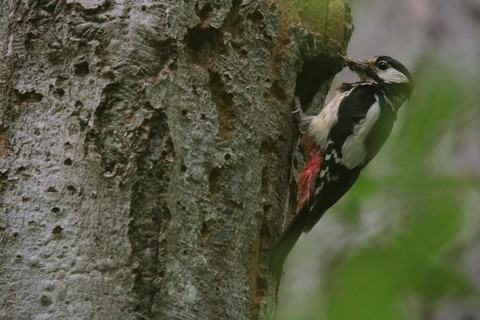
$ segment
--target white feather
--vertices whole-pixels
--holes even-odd
[[[378,71],[377,74],[381,79],[387,83],[408,83],[409,81],[407,77],[405,75],[394,68],[390,67],[389,69],[383,70]]]
[[[343,99],[348,96],[353,89],[337,94],[330,101],[321,111],[317,116],[309,117],[308,134],[313,137],[317,144],[323,148],[326,148],[328,135],[332,127],[336,122],[338,118],[337,116],[339,107]]]
[[[348,169],[352,169],[364,162],[366,155],[365,140],[368,134],[371,130],[379,117],[380,113],[379,97],[375,94],[376,101],[369,109],[365,118],[361,120],[358,124],[354,126],[352,135],[348,136],[342,147],[342,162]]]

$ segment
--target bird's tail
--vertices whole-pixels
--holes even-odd
[[[288,255],[292,249],[299,238],[303,231],[307,215],[303,212],[299,212],[288,228],[284,233],[276,244],[272,248],[270,252],[269,269],[275,272],[281,272],[284,263]]]

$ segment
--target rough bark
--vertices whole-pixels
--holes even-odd
[[[4,1],[1,6],[0,37],[0,200],[0,283],[1,319],[252,319],[271,316],[275,307],[274,294],[277,283],[267,282],[268,247],[280,235],[285,215],[295,204],[294,155],[297,132],[290,115],[293,96],[298,95],[305,106],[322,101],[334,75],[340,68],[333,56],[344,51],[351,32],[348,8],[342,1],[324,1],[296,12],[282,2],[223,0],[172,1],[55,0],[47,1]],[[309,26],[314,11],[319,12],[318,30]]]

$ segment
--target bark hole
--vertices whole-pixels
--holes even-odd
[[[90,70],[88,62],[84,61],[74,65],[74,74],[78,76],[83,76],[87,75],[90,71]]]
[[[58,192],[58,191],[55,187],[51,186],[47,188],[45,192],[54,193]]]
[[[58,207],[53,207],[51,210],[52,213],[59,213],[60,212],[60,208]]]
[[[287,95],[284,89],[285,88],[282,88],[278,80],[274,80],[270,88],[269,92],[266,93],[264,97],[266,99],[272,99],[272,98],[280,101],[284,101],[287,100]]]
[[[210,235],[214,229],[216,224],[214,220],[207,220],[202,222],[201,236],[203,241],[207,241],[208,240]]]
[[[271,141],[263,140],[262,140],[260,148],[260,152],[262,155],[266,155],[273,152],[274,150],[273,146],[272,145]]]
[[[77,193],[77,189],[72,185],[68,185],[66,189],[67,189],[67,193],[70,195],[75,195]]]
[[[63,97],[65,95],[65,91],[61,88],[54,88],[52,91],[53,95],[57,98],[59,99]]]
[[[50,297],[43,295],[40,299],[40,304],[45,307],[47,307],[51,305],[52,303],[52,301]]]
[[[150,318],[158,283],[164,276],[166,271],[162,269],[166,254],[166,234],[171,219],[171,215],[164,196],[168,185],[167,175],[172,169],[172,159],[176,157],[170,137],[165,113],[156,113],[145,126],[145,130],[149,133],[148,144],[138,158],[138,179],[132,189],[131,202],[130,221],[128,234],[132,249],[131,254],[132,260],[136,267],[132,270],[135,279],[133,291],[138,297],[137,303],[134,307],[140,318]]]
[[[316,94],[320,91],[324,92],[328,91],[330,82],[338,71],[341,70],[341,64],[336,61],[335,58],[326,56],[318,56],[318,57],[308,60],[304,63],[301,71],[298,75],[296,83],[295,96],[299,97],[302,106],[307,107],[310,105]]]
[[[217,72],[209,71],[210,77],[209,86],[211,93],[213,102],[215,103],[216,109],[218,116],[219,130],[219,134],[221,138],[225,140],[229,140],[233,135],[236,129],[236,118],[237,118],[234,101],[233,100],[233,94],[227,92],[223,83],[221,77]]]
[[[211,197],[212,198],[216,198],[218,197],[220,192],[221,192],[222,178],[222,173],[220,168],[214,168],[210,170],[209,179],[209,190]]]
[[[55,226],[53,230],[52,229],[52,234],[56,236],[60,235],[63,231],[63,228],[60,226]]]
[[[261,195],[264,197],[268,196],[269,192],[269,187],[270,181],[268,173],[268,167],[264,167],[262,170],[261,181]]]
[[[267,276],[268,265],[264,262],[268,261],[268,257],[270,233],[267,225],[263,224],[261,229],[256,238],[252,246],[248,256],[247,268],[249,277],[248,282],[250,289],[250,311],[251,319],[258,319],[260,312],[260,303],[263,301],[268,289]]]
[[[206,68],[210,65],[221,55],[225,54],[227,51],[223,42],[222,32],[219,30],[211,27],[203,28],[200,26],[189,29],[186,37],[186,41],[188,49],[187,51],[189,59],[193,63],[201,65]]]
[[[34,90],[29,91],[27,90],[22,90],[14,89],[14,96],[13,103],[14,105],[18,105],[25,102],[25,103],[38,102],[42,101],[43,97],[43,95],[39,93],[38,93]]]

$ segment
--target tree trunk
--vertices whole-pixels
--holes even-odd
[[[341,0],[285,5],[290,2],[211,0],[200,1],[45,0],[41,1],[2,1],[0,28],[0,175],[1,319],[250,319],[274,317],[276,282],[267,281],[268,248],[280,235],[286,214],[294,209],[296,192],[294,157],[297,131],[290,114],[295,94],[304,106],[321,104],[334,75],[341,67],[335,58],[337,52],[344,52],[351,32],[349,10]]]

